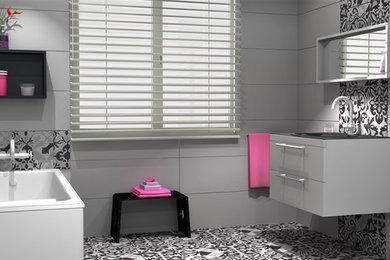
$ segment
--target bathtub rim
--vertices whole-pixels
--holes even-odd
[[[21,170],[15,171],[15,175],[16,177],[21,174],[51,173],[54,173],[57,178],[62,186],[69,197],[69,199],[65,200],[58,200],[52,203],[35,205],[33,203],[38,200],[31,200],[31,205],[22,205],[2,206],[0,201],[0,213],[10,212],[31,211],[53,210],[70,209],[75,209],[84,208],[85,206],[83,202],[61,171],[62,170],[56,169],[43,169],[41,170]],[[6,172],[0,172],[1,174]]]

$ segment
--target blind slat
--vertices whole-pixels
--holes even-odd
[[[240,20],[237,18],[226,18],[211,16],[212,15],[206,16],[194,16],[174,15],[166,15],[168,14],[162,15],[158,15],[146,14],[142,12],[138,13],[124,12],[110,12],[90,11],[73,11],[74,14],[102,14],[102,18],[103,16],[106,20],[110,20],[107,17],[107,15],[114,15],[131,16],[152,17],[157,17],[162,16],[166,18],[172,18],[193,19],[197,19],[216,20],[231,21]]]
[[[71,117],[79,117],[77,118],[84,117],[149,117],[153,115],[151,114],[128,114],[120,113],[122,114],[108,113],[103,113],[89,114],[85,113],[83,114],[71,114]],[[218,117],[235,116],[235,114],[233,113],[196,113],[186,114],[169,113],[165,114],[152,114],[155,115],[159,116],[176,117],[180,117],[199,116],[209,116]]]
[[[211,106],[196,106],[194,105],[189,107],[188,105],[184,105],[180,106],[179,105],[173,106],[109,106],[105,105],[99,106],[93,106],[88,105],[84,106],[71,106],[70,109],[72,110],[89,109],[87,110],[96,109],[100,110],[103,109],[111,109],[109,110],[118,109],[122,110],[125,109],[151,109],[155,108],[164,109],[178,109],[176,110],[182,109],[186,109],[190,108],[195,110],[200,109],[211,109],[216,110],[221,109],[225,110],[226,109],[238,109],[241,107],[234,105],[236,106],[219,106],[215,105]]]
[[[183,139],[181,140],[190,139],[237,139],[241,137],[238,135],[194,135],[188,136],[176,135],[174,136],[148,136],[140,137],[142,136],[132,137],[125,136],[121,137],[96,137],[88,138],[76,137],[72,137],[72,141],[84,141],[82,142],[89,141],[113,141],[134,140],[170,140]]]
[[[238,99],[234,98],[235,99],[229,98],[220,99],[214,98],[71,98],[71,102],[73,103],[76,101],[130,101],[128,102],[137,101],[175,101],[180,102],[180,101],[184,102],[188,101],[201,102],[201,101],[208,102],[225,102],[238,101]]]
[[[71,125],[107,125],[111,126],[114,125],[142,125],[146,124],[149,125],[162,124],[171,125],[173,124],[178,125],[184,124],[182,125],[203,124],[224,124],[235,123],[239,123],[239,121],[231,120],[208,120],[207,122],[200,120],[194,120],[186,121],[182,120],[184,121],[128,121],[124,122],[120,121],[95,121],[75,122],[71,122]],[[152,115],[148,116],[151,117]]]
[[[188,84],[184,83],[178,84],[180,83],[175,84],[171,83],[167,84],[157,83],[128,83],[108,82],[84,82],[78,83],[74,82],[70,82],[70,85],[76,86],[85,85],[85,86],[89,85],[104,86],[108,85],[113,86],[161,86],[165,85],[170,86],[179,86],[177,87],[184,86],[205,87],[211,87],[209,86],[216,87],[233,87],[236,85],[230,84],[196,84],[198,83]]]

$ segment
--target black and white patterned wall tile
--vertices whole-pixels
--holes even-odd
[[[389,13],[389,0],[341,0],[340,13],[340,31],[344,32],[386,22],[388,21]]]
[[[332,239],[324,234],[312,231],[301,225],[293,223],[281,224],[259,225],[240,227],[193,230],[191,238],[179,237],[175,234],[166,232],[162,233],[126,235],[122,236],[119,243],[115,243],[110,236],[98,237],[87,237],[84,241],[84,259],[98,260],[107,259],[139,260],[160,259],[229,259],[233,260],[244,259],[252,260],[257,259],[270,260],[289,259],[293,260],[346,259],[352,260],[371,259],[380,259],[360,251],[353,247]]]
[[[371,81],[354,81],[342,83],[340,85],[340,95],[349,97],[353,103],[353,122],[359,126],[361,134],[365,135],[382,136],[387,136],[388,130],[387,117],[388,119],[388,80],[373,80]],[[350,121],[348,109],[343,101],[340,106],[340,127],[339,125],[340,132],[344,132],[343,126]]]
[[[350,97],[354,105],[353,112],[353,119],[354,123],[362,122],[361,134],[387,136],[388,130],[388,80],[373,80],[371,81],[357,81],[344,83],[340,84],[340,94]],[[343,216],[338,218],[339,224],[338,234],[341,240],[349,243],[361,249],[367,253],[373,253],[380,257],[385,257],[386,253],[386,239],[385,214],[373,214],[371,215]],[[389,20],[389,0],[340,0],[340,31],[344,32],[386,22]],[[344,131],[342,125],[349,121],[344,102],[340,107],[340,131]]]
[[[11,163],[9,160],[4,160],[0,161],[0,170],[7,170],[11,169],[18,170],[47,169],[53,168],[60,169],[70,169],[70,134],[67,130],[56,131],[51,130],[47,131],[24,131],[0,132],[0,152],[9,153],[11,139],[15,139],[15,148],[16,152],[24,151],[27,152],[32,152],[32,158],[26,159],[18,159]]]

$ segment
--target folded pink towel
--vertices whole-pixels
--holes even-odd
[[[147,178],[145,181],[148,182],[155,182],[155,179],[152,177]]]
[[[140,184],[139,187],[144,190],[161,190],[161,186],[159,185],[155,186],[149,185]]]
[[[137,196],[138,197],[142,198],[157,197],[169,197],[172,195],[169,193],[170,194],[166,193],[168,194],[158,195],[144,195],[138,194],[133,191],[133,194]]]
[[[144,190],[139,187],[135,186],[134,186],[132,190],[133,193],[136,193],[140,195],[157,195],[164,194],[162,195],[170,194],[171,191],[170,190],[163,187],[160,188],[162,189],[156,190]]]
[[[156,182],[148,182],[144,181],[140,184],[151,186],[160,186],[160,184],[159,183],[155,181]]]

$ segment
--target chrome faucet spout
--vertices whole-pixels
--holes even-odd
[[[341,101],[345,101],[345,103],[347,103],[349,111],[350,120],[346,127],[347,129],[347,133],[350,134],[354,134],[356,127],[356,126],[353,122],[353,104],[351,100],[348,97],[344,96],[338,96],[333,102],[331,106],[332,109],[335,109],[336,102],[337,103]]]
[[[10,142],[10,152],[7,154],[1,153],[0,156],[0,160],[12,160],[10,161],[17,159],[24,159],[32,157],[32,153],[23,152],[15,153],[15,143],[14,139],[11,139]],[[11,169],[9,172],[9,184],[12,188],[13,187],[17,185],[17,181],[15,178],[15,172]]]
[[[11,139],[10,142],[10,153],[11,159],[13,159],[15,155],[15,143],[14,139]]]

